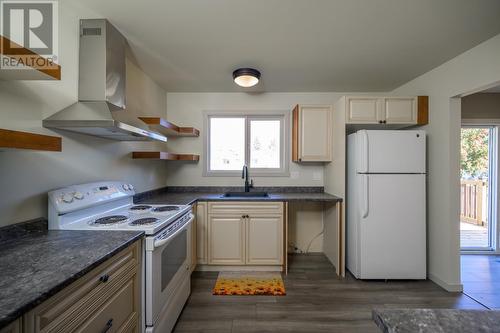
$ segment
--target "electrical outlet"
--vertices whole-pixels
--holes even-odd
[[[291,179],[298,179],[300,175],[301,174],[297,171],[292,171],[290,174]]]

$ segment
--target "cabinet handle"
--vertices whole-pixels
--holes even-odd
[[[104,283],[108,281],[109,279],[109,275],[105,274],[103,275],[99,278],[99,282],[100,281]]]
[[[244,218],[247,216],[243,215],[240,217],[244,219]]]
[[[102,333],[104,333],[108,332],[111,328],[113,324],[113,320],[112,318],[107,321],[109,322],[107,322],[105,327],[102,331]]]

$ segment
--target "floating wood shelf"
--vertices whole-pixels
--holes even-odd
[[[138,118],[148,125],[151,129],[167,136],[176,136],[195,137],[199,137],[199,130],[195,128],[191,127],[180,127],[162,118],[158,117],[140,117]]]
[[[15,149],[28,149],[46,151],[55,151],[59,152],[62,151],[62,141],[60,137],[29,133],[25,132],[2,129],[0,129],[0,151],[2,148]]]
[[[199,155],[189,154],[179,154],[166,152],[150,151],[145,151],[141,152],[132,152],[132,159],[155,159],[175,161],[199,161]]]
[[[0,69],[0,79],[5,80],[61,80],[61,66],[54,63],[49,63],[46,67],[42,68],[28,67],[21,69]],[[7,57],[27,64],[48,63],[47,59],[36,53],[13,42],[7,38],[0,35],[1,50],[0,54],[2,58]],[[14,48],[11,47],[12,44]]]

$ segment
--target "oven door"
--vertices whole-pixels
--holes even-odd
[[[189,276],[190,264],[190,248],[191,244],[190,225],[194,218],[191,213],[189,220],[180,228],[163,240],[159,236],[153,237],[148,237],[146,240],[146,309],[146,326],[153,326],[158,319],[162,310],[167,307],[173,296],[177,287],[180,286],[181,282]]]

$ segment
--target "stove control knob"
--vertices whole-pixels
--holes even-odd
[[[129,191],[130,189],[131,191],[135,189],[134,188],[132,184],[128,184]]]
[[[125,191],[129,190],[129,186],[127,184],[123,184],[122,186]]]
[[[84,194],[80,192],[75,192],[73,196],[74,198],[78,200],[82,200],[84,198]]]
[[[62,201],[65,203],[69,203],[73,202],[73,196],[70,194],[65,193],[65,194],[62,195]]]

